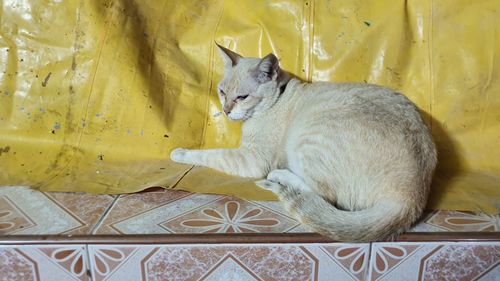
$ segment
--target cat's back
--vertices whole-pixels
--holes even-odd
[[[366,102],[371,103],[377,103],[389,101],[395,103],[403,103],[409,101],[404,97],[402,97],[392,89],[377,85],[365,83],[342,83],[320,82],[315,82],[313,83],[302,83],[297,89],[298,95],[303,102],[308,101],[311,103],[321,103],[335,105],[339,105],[362,103]]]
[[[374,120],[380,122],[399,123],[402,119],[414,123],[421,123],[421,119],[416,107],[408,98],[392,89],[377,85],[365,83],[342,83],[316,82],[314,83],[304,83],[296,87],[294,95],[295,102],[295,106],[294,110],[298,118],[304,119],[316,118],[323,119],[328,117]]]
[[[432,141],[427,127],[424,123],[415,105],[403,95],[391,89],[376,85],[359,83],[305,83],[296,88],[295,106],[288,125],[288,138],[294,143],[300,140],[317,139],[324,143],[329,143],[333,140],[338,143],[356,143],[359,148],[369,142],[373,147],[377,144],[381,147],[389,145],[397,146],[410,153],[411,147],[414,143],[419,143],[426,147],[432,147]]]

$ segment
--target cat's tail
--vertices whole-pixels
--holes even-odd
[[[309,227],[314,231],[327,236],[337,241],[352,242],[358,242],[377,241],[391,239],[407,229],[415,222],[422,213],[421,209],[411,204],[407,204],[394,198],[389,198],[374,205],[373,207],[357,211],[346,211],[338,209],[332,204],[317,194],[306,190],[302,189],[293,183],[280,181],[280,183],[274,181],[264,180],[257,182],[257,185],[264,188],[269,189],[276,193],[284,204],[286,209],[303,224]]]

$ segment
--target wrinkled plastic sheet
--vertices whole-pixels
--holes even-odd
[[[500,32],[499,1],[428,0],[400,1],[311,1],[286,0],[276,1],[200,1],[74,0],[64,1],[2,0],[0,15],[0,185],[24,185],[47,191],[79,191],[110,194],[135,192],[151,186],[173,187],[196,192],[233,194],[244,198],[265,200],[276,199],[273,195],[254,186],[251,181],[226,175],[204,168],[179,165],[169,161],[169,152],[176,147],[195,148],[238,147],[240,124],[229,122],[221,113],[214,87],[222,74],[222,65],[214,48],[213,40],[247,56],[263,56],[272,51],[280,58],[282,67],[307,81],[350,81],[376,83],[394,88],[402,92],[418,105],[431,129],[439,149],[439,164],[428,208],[498,212],[500,196],[500,71]]]

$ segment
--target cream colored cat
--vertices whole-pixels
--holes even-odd
[[[435,145],[414,104],[401,94],[380,86],[364,84],[303,83],[281,70],[277,59],[272,53],[263,58],[245,58],[219,45],[220,52],[225,63],[224,76],[218,87],[219,98],[225,113],[230,119],[243,121],[241,146],[236,149],[197,150],[177,149],[171,153],[171,159],[176,162],[210,167],[232,175],[255,178],[268,178],[257,182],[257,186],[274,191],[291,214],[313,230],[340,241],[370,241],[391,238],[410,227],[421,215],[425,207],[433,174],[437,161]]]

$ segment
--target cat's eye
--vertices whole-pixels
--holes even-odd
[[[218,89],[220,94],[223,96],[226,96],[225,92],[221,89]]]
[[[244,100],[250,95],[245,95],[241,96],[239,96],[238,95],[237,100]]]

